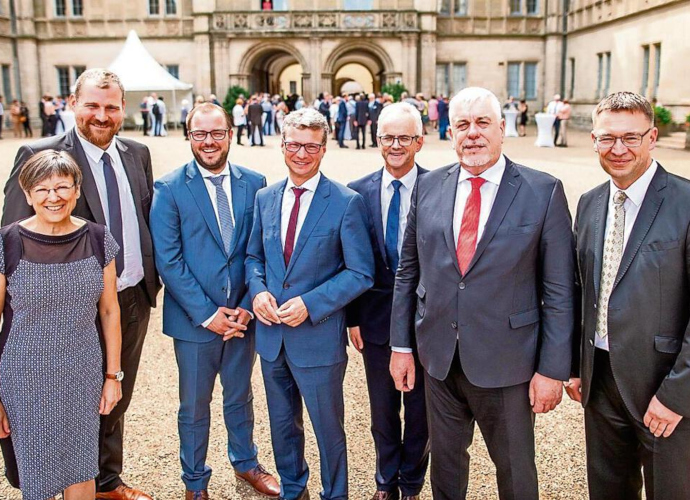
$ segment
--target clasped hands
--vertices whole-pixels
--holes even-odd
[[[251,319],[251,316],[247,310],[240,308],[233,309],[225,307],[219,307],[215,316],[211,322],[206,328],[223,337],[223,342],[234,337],[244,338],[244,333],[247,329],[247,325]]]
[[[285,324],[292,327],[296,327],[303,323],[307,318],[309,314],[305,304],[300,296],[288,300],[279,307],[275,298],[270,292],[265,291],[256,295],[253,301],[253,311],[257,319],[264,324],[268,326],[272,324]]]

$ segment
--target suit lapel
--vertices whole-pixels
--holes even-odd
[[[138,216],[142,216],[141,191],[139,171],[134,157],[128,147],[120,141],[114,139],[129,182],[130,188]]]
[[[603,262],[603,252],[605,233],[605,228],[608,209],[608,204],[610,184],[607,182],[600,191],[597,198],[594,216],[594,232],[593,236],[594,254],[594,260],[593,279],[596,297],[599,296],[601,273]]]
[[[481,256],[498,229],[515,197],[521,185],[521,179],[519,173],[512,162],[506,158],[506,166],[490,213],[481,238],[478,244],[474,255],[467,269],[465,275],[469,272]]]
[[[442,182],[440,197],[439,215],[444,225],[444,237],[454,265],[459,274],[461,274],[458,263],[456,250],[457,244],[454,237],[453,226],[455,199],[457,194],[458,180],[461,166],[457,163],[449,168]]]
[[[217,219],[203,177],[200,173],[195,161],[191,161],[186,168],[186,174],[187,178],[186,183],[210,231],[219,247],[225,251]]]
[[[243,230],[245,215],[247,189],[246,182],[241,179],[242,175],[238,168],[231,164],[230,169],[231,188],[233,211],[235,222],[233,237],[230,248],[230,256],[234,253],[238,240],[239,242],[241,231]]]
[[[83,176],[81,190],[87,205],[96,222],[106,226],[106,222],[100,197],[90,163],[79,141],[75,127],[67,136],[66,151],[72,155],[77,163],[81,168]]]
[[[273,189],[273,200],[270,215],[269,230],[273,236],[269,241],[273,248],[273,250],[279,258],[275,259],[271,259],[271,261],[276,260],[284,277],[286,273],[286,268],[281,237],[282,213],[282,202],[286,185],[287,185],[287,178],[280,185]]]
[[[382,170],[374,175],[371,180],[371,183],[367,185],[368,194],[367,192],[368,202],[371,210],[376,241],[381,255],[386,265],[388,265],[384,238],[382,217],[381,202],[382,174]]]
[[[650,185],[646,193],[625,248],[613,288],[615,288],[625,275],[645,238],[649,231],[658,213],[664,198],[660,191],[666,187],[668,175],[666,171],[659,165]]]
[[[308,212],[301,229],[294,248],[286,273],[289,273],[294,266],[310,235],[316,226],[328,205],[330,194],[330,181],[322,174],[312,199]]]

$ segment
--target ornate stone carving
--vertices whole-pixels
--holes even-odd
[[[52,33],[54,37],[65,37],[67,33],[67,31],[65,23],[54,23],[52,27]]]
[[[330,14],[318,14],[318,28],[335,28],[337,23],[336,15],[328,13]]]
[[[83,37],[87,35],[87,27],[85,23],[73,23],[72,26],[72,35],[78,37]]]
[[[244,29],[248,28],[248,16],[245,14],[239,14],[235,16],[234,15],[233,23],[233,27],[236,29]]]
[[[375,28],[375,20],[374,15],[370,14],[353,14],[351,15],[347,15],[343,17],[343,28],[353,28],[357,29],[368,28]]]
[[[166,23],[166,30],[167,34],[172,36],[176,36],[180,35],[180,26],[178,22],[176,21],[171,21]]]
[[[214,25],[216,29],[225,29],[227,23],[226,16],[222,15],[215,15],[214,18]]]
[[[395,28],[397,25],[397,17],[395,13],[383,13],[382,18],[382,27],[385,28]]]
[[[275,16],[270,14],[266,15],[262,14],[263,15],[257,15],[255,19],[255,23],[256,27],[263,28],[289,28],[289,17],[285,15],[281,15]]]
[[[298,14],[294,16],[293,22],[293,26],[297,28],[313,28],[313,17],[309,14]]]
[[[407,28],[416,28],[417,22],[417,17],[415,13],[406,13],[404,16],[404,26]]]

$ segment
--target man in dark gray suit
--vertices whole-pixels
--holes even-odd
[[[602,166],[611,179],[583,195],[579,203],[575,224],[577,256],[582,294],[582,332],[575,345],[581,360],[573,369],[580,377],[571,379],[566,388],[570,397],[582,403],[585,409],[588,481],[591,499],[640,499],[643,481],[648,499],[687,499],[690,492],[690,420],[690,384],[690,197],[690,182],[669,173],[651,157],[657,138],[652,107],[644,97],[627,91],[608,95],[594,110],[592,138]]]
[[[431,481],[434,500],[455,500],[466,497],[469,467],[468,448],[472,442],[475,420],[479,425],[497,470],[499,498],[527,500],[538,498],[534,440],[534,413],[545,413],[555,408],[562,398],[562,382],[570,376],[571,346],[574,317],[574,254],[571,220],[561,182],[549,175],[516,164],[501,154],[504,130],[499,100],[489,90],[469,87],[456,95],[450,105],[451,130],[458,162],[419,177],[413,196],[394,291],[391,331],[391,373],[399,390],[411,391],[415,384],[414,348],[424,369],[428,421],[431,441]]]
[[[13,169],[5,187],[5,197],[2,226],[27,217],[33,214],[18,183],[18,175],[26,160],[38,151],[53,149],[69,153],[83,171],[82,195],[77,202],[73,215],[108,226],[121,249],[116,258],[118,296],[121,312],[122,346],[122,399],[112,412],[101,420],[100,472],[98,477],[96,498],[110,500],[150,500],[150,496],[125,485],[119,477],[122,471],[124,415],[130,403],[150,314],[151,307],[155,307],[157,293],[160,287],[153,256],[153,247],[149,227],[152,186],[152,168],[149,149],[136,141],[115,137],[123,122],[125,105],[124,90],[118,76],[106,69],[92,69],[82,73],[76,83],[75,93],[70,98],[70,104],[75,113],[76,127],[67,133],[35,142],[21,147],[16,156]]]

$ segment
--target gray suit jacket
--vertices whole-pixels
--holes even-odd
[[[33,209],[27,204],[25,196],[18,183],[18,176],[22,166],[36,152],[51,149],[68,152],[81,168],[83,173],[82,196],[78,199],[73,215],[105,225],[105,218],[96,184],[85,154],[77,136],[76,127],[64,134],[43,139],[20,147],[15,159],[14,166],[4,190],[5,196],[2,218],[2,226],[33,215]],[[155,307],[157,291],[161,288],[154,262],[153,246],[149,228],[149,214],[151,206],[151,196],[153,189],[153,179],[150,153],[147,147],[133,140],[118,137],[118,149],[126,171],[133,197],[137,215],[145,277],[145,287],[151,307]]]
[[[414,192],[394,291],[390,346],[413,347],[412,336],[415,331],[419,359],[429,374],[439,380],[445,379],[457,350],[465,373],[471,384],[486,388],[506,387],[530,381],[535,371],[553,379],[567,380],[570,373],[575,284],[574,247],[570,216],[561,182],[547,174],[517,165],[508,160],[492,209],[473,259],[463,276],[459,271],[452,220],[460,167],[457,163],[419,176]]]
[[[654,394],[668,409],[690,418],[690,182],[667,172],[659,165],[645,196],[625,249],[609,302],[608,331],[611,367],[621,396],[631,414],[641,422]],[[582,287],[581,328],[576,339],[581,362],[574,364],[574,373],[582,375],[582,405],[588,405],[592,380],[596,319],[610,183],[606,182],[583,195],[578,206],[575,227],[579,279]]]

